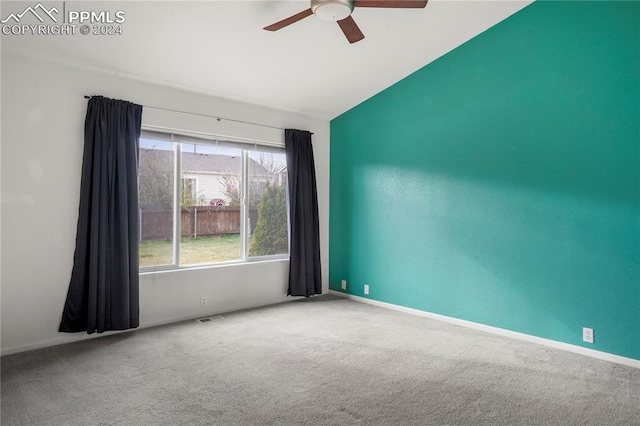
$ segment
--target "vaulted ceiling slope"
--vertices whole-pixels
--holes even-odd
[[[123,11],[125,20],[121,25],[122,34],[112,35],[79,34],[79,24],[76,34],[67,36],[41,35],[2,35],[2,52],[28,55],[141,80],[290,111],[325,119],[332,119],[462,44],[526,6],[532,2],[508,0],[480,1],[430,0],[425,9],[396,9],[356,8],[352,15],[367,38],[354,44],[349,44],[335,22],[327,22],[311,16],[277,32],[264,31],[263,27],[308,8],[309,1],[159,1],[45,2],[50,5],[58,3],[68,21],[70,11]],[[19,13],[31,2],[3,2],[1,11],[3,20],[12,12]]]

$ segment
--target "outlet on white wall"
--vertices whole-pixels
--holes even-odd
[[[200,306],[202,307],[206,306],[207,302],[207,298],[206,296],[202,296],[200,300]]]
[[[583,330],[583,341],[589,343],[594,343],[594,332],[592,328],[588,328],[584,327]]]

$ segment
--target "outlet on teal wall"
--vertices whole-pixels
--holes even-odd
[[[364,283],[371,285],[368,298],[485,324],[640,360],[640,2],[536,2],[393,86],[331,121],[330,288],[339,291],[342,278],[348,280],[350,293],[361,296]],[[595,344],[582,343],[582,326],[595,329]]]

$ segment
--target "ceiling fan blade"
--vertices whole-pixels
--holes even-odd
[[[310,8],[282,20],[266,27],[264,27],[264,30],[272,31],[276,31],[299,21],[313,14],[312,10]]]
[[[352,17],[353,16],[349,16],[343,20],[337,21],[344,34],[350,43],[354,43],[363,40],[364,36]]]
[[[422,8],[426,7],[428,0],[358,0],[354,1],[354,7],[386,8]]]

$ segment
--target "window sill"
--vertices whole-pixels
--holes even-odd
[[[230,267],[247,266],[265,263],[289,261],[289,255],[285,256],[263,257],[252,260],[240,261],[224,262],[212,264],[203,264],[183,266],[177,267],[173,265],[162,267],[145,268],[140,270],[139,274],[140,276],[183,271],[187,271],[207,269],[227,268]]]

